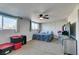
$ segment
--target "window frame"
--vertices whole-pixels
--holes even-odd
[[[36,22],[32,21],[31,22],[31,30],[34,31],[40,30],[40,24]],[[34,28],[33,30],[32,24],[33,22],[35,26],[36,23],[38,25],[38,29]]]
[[[13,17],[9,16],[1,15],[0,13],[0,16],[2,16],[2,24],[1,22],[2,26],[1,30],[13,30],[17,31],[17,24],[18,18]],[[4,17],[13,18],[16,20],[16,29],[4,29],[4,25],[5,27],[4,22]]]
[[[3,26],[3,20],[1,18],[1,26],[0,30],[2,30]],[[1,14],[0,16],[3,18],[3,16]]]

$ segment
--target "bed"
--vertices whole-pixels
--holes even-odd
[[[35,35],[34,33],[32,39],[34,40],[38,40],[50,42],[53,40],[53,33],[36,33]]]

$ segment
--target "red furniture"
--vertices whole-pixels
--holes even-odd
[[[5,44],[0,44],[0,55],[4,55],[10,53],[13,49],[14,44],[12,43],[3,43]]]
[[[10,39],[11,39],[11,43],[14,43],[14,50],[20,49],[22,46],[22,36],[20,35],[14,35],[16,36],[11,36]]]
[[[20,43],[15,43],[14,46],[14,50],[20,49],[22,46],[22,42],[18,42]]]
[[[11,36],[10,39],[11,43],[14,43],[14,50],[16,50],[22,47],[22,45],[26,44],[26,36],[24,35],[13,35],[15,36]]]
[[[14,35],[16,36],[11,36],[10,39],[11,43],[17,43],[22,42],[22,46],[23,45],[27,43],[27,39],[26,35]]]
[[[20,35],[15,35],[17,36],[12,36],[10,37],[11,41],[11,43],[18,43],[22,41],[21,38],[22,40],[22,36]]]
[[[22,35],[15,35],[11,37],[15,38],[19,38],[17,37],[22,38]]]

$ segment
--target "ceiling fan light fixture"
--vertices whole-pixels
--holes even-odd
[[[47,19],[49,19],[49,15],[47,14],[40,14],[39,17],[40,20]]]
[[[40,17],[40,21],[41,20],[44,18]]]

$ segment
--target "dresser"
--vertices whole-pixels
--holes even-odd
[[[63,34],[62,39],[62,46],[64,50],[64,54],[72,55],[76,55],[77,53],[77,40],[67,37],[69,36],[64,36]]]

